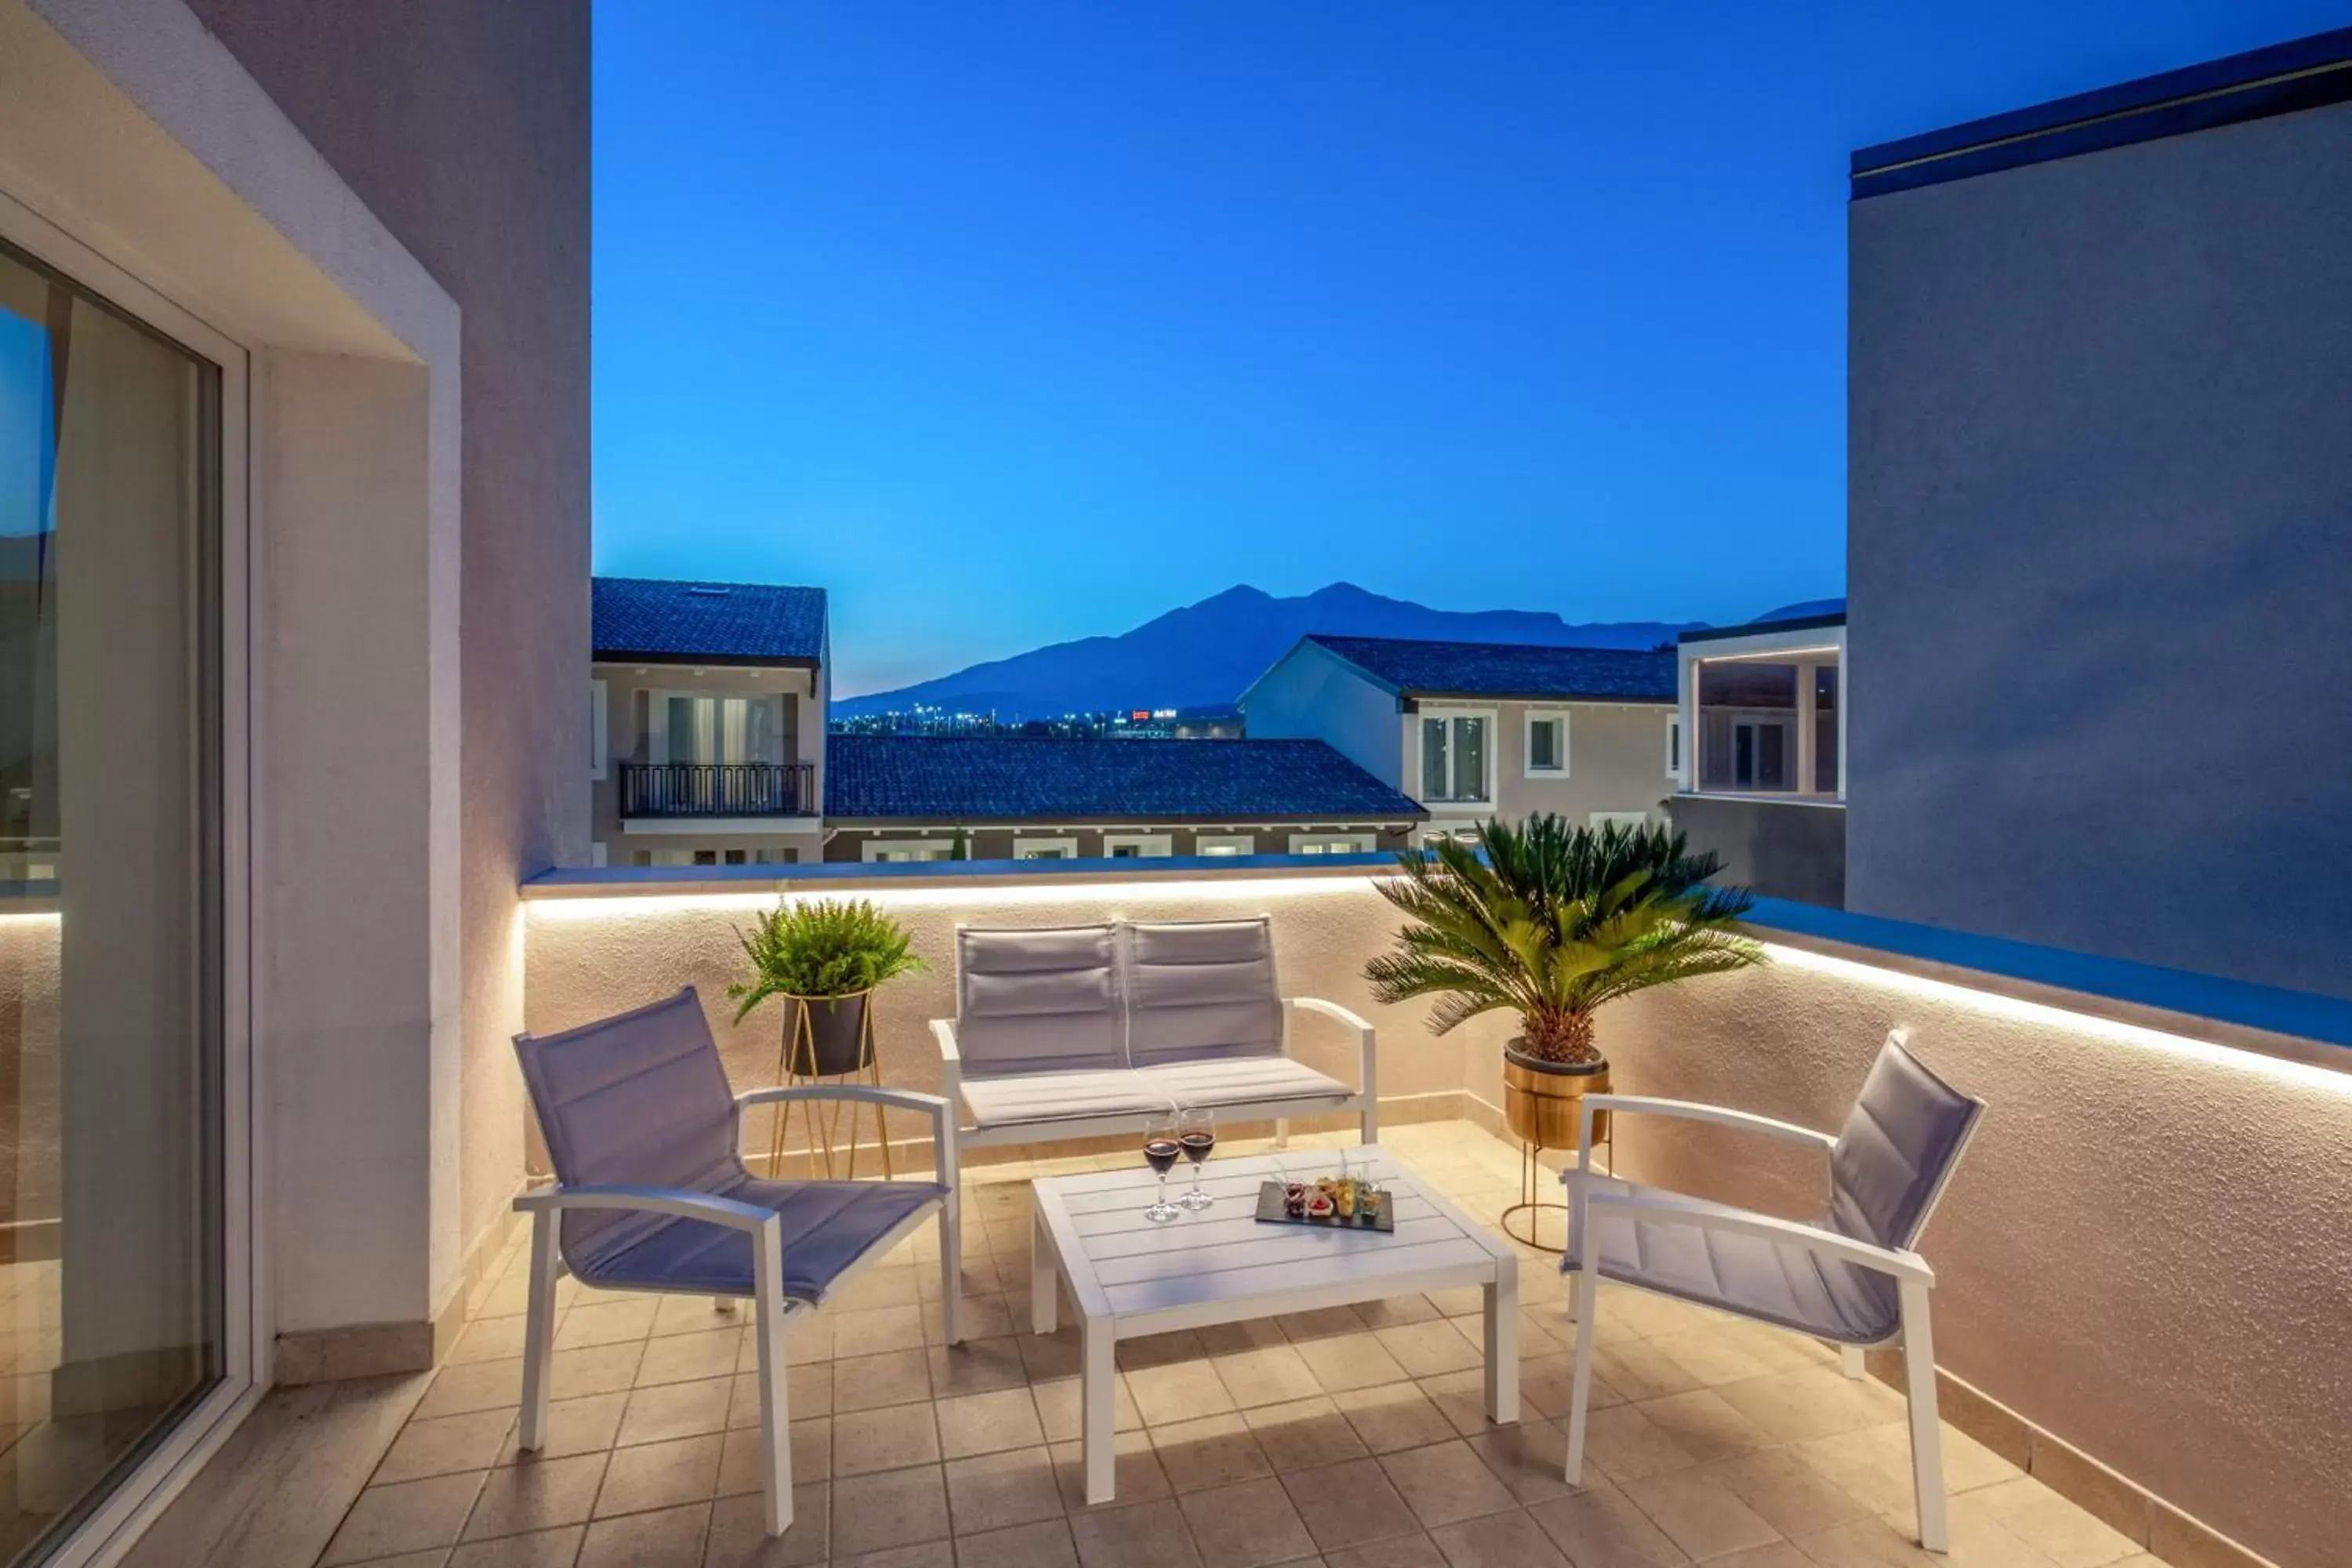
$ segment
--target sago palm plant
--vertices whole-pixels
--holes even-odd
[[[1683,836],[1662,827],[1578,826],[1546,813],[1481,828],[1477,847],[1442,840],[1430,857],[1402,855],[1402,876],[1380,883],[1381,894],[1410,918],[1395,951],[1370,961],[1365,973],[1383,1004],[1434,995],[1431,1026],[1440,1036],[1480,1014],[1505,1008],[1519,1014],[1525,1054],[1552,1063],[1588,1063],[1601,1059],[1593,1044],[1593,1014],[1607,1002],[1650,987],[1762,963],[1764,953],[1738,925],[1753,900],[1747,889],[1709,885],[1720,864],[1713,853],[1689,854]]]

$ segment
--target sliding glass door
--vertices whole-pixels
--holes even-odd
[[[17,250],[0,243],[0,1564],[46,1560],[116,1500],[115,1493],[243,1364],[231,1344],[224,874],[223,368]]]

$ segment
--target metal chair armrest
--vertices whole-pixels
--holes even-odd
[[[1354,1012],[1332,1001],[1314,996],[1299,996],[1284,999],[1286,1006],[1328,1017],[1356,1033],[1360,1055],[1360,1094],[1370,1100],[1377,1096],[1377,1037],[1374,1026]]]
[[[1835,1147],[1837,1137],[1810,1128],[1750,1112],[1698,1102],[1659,1098],[1591,1093],[1581,1097],[1579,1117],[1578,1169],[1590,1170],[1592,1120],[1598,1110],[1662,1115],[1731,1127],[1805,1143],[1825,1150]]]
[[[766,1208],[719,1195],[687,1189],[670,1189],[626,1185],[593,1185],[572,1187],[549,1185],[517,1196],[513,1206],[517,1211],[540,1215],[572,1209],[618,1209],[660,1214],[702,1221],[751,1233],[781,1226],[777,1215]]]
[[[1801,1222],[1712,1206],[1698,1206],[1663,1196],[1590,1191],[1580,1186],[1575,1190],[1578,1236],[1590,1236],[1586,1222],[1595,1210],[1615,1210],[1635,1218],[1755,1237],[1798,1246],[1814,1254],[1859,1266],[1912,1284],[1933,1285],[1935,1274],[1916,1252],[1892,1249]]]

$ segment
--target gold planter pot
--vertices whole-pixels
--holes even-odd
[[[1574,1149],[1578,1143],[1580,1103],[1586,1093],[1611,1093],[1610,1071],[1606,1060],[1589,1064],[1562,1064],[1541,1061],[1507,1047],[1503,1068],[1506,1121],[1515,1137],[1543,1149]],[[1597,1142],[1607,1136],[1607,1111],[1596,1114],[1593,1137]]]
[[[1606,1094],[1612,1090],[1607,1061],[1565,1065],[1540,1060],[1518,1051],[1515,1043],[1506,1048],[1503,1071],[1507,1125],[1522,1144],[1523,1155],[1519,1201],[1505,1209],[1499,1218],[1506,1234],[1538,1250],[1560,1254],[1566,1248],[1567,1205],[1542,1198],[1551,1174],[1538,1160],[1543,1150],[1573,1150],[1578,1146],[1580,1103],[1586,1093]],[[1609,1137],[1608,1111],[1595,1114],[1592,1136],[1596,1145]],[[1547,1233],[1546,1215],[1556,1215],[1558,1241]],[[1613,1142],[1609,1164],[1613,1169]]]

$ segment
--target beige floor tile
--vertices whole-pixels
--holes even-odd
[[[578,1557],[578,1568],[698,1568],[703,1559],[711,1506],[707,1502],[593,1522],[588,1529]]]
[[[1556,1419],[1565,1418],[1572,1405],[1573,1358],[1567,1354],[1556,1354],[1522,1358],[1520,1389],[1523,1403],[1541,1415]],[[1626,1399],[1602,1378],[1596,1368],[1590,1384],[1589,1408],[1597,1409],[1625,1403]]]
[[[1634,1341],[1617,1344],[1596,1344],[1592,1359],[1596,1379],[1605,1383],[1626,1399],[1635,1401],[1664,1396],[1706,1386],[1703,1381],[1649,1341]]]
[[[1118,1370],[1127,1372],[1203,1359],[1208,1353],[1195,1331],[1188,1330],[1118,1341],[1114,1360]]]
[[[557,1350],[577,1349],[645,1339],[650,1332],[659,1303],[651,1300],[612,1300],[592,1296],[566,1312],[554,1338]]]
[[[926,1401],[839,1415],[831,1418],[832,1468],[835,1479],[918,1465],[937,1464],[943,1456],[934,1406]]]
[[[725,1431],[732,1390],[732,1377],[722,1375],[697,1382],[640,1386],[631,1393],[615,1437],[615,1446],[631,1446]]]
[[[1290,1340],[1276,1320],[1260,1318],[1204,1327],[1195,1331],[1203,1352],[1213,1357],[1233,1354],[1246,1351],[1290,1344]]]
[[[1421,1378],[1483,1365],[1483,1338],[1475,1344],[1448,1320],[1435,1317],[1423,1322],[1381,1328],[1374,1331],[1374,1337],[1409,1376]],[[1483,1319],[1471,1322],[1483,1335]]]
[[[1790,1368],[1762,1352],[1756,1342],[1727,1324],[1715,1324],[1652,1338],[1648,1342],[1696,1380],[1701,1386],[1710,1386],[1770,1375]]]
[[[456,1543],[484,1480],[484,1473],[478,1471],[366,1489],[352,1505],[320,1561],[322,1565],[351,1563],[414,1552],[445,1549]]]
[[[749,1340],[749,1331],[739,1327],[720,1327],[654,1338],[648,1342],[635,1380],[638,1386],[694,1381],[734,1374]]]
[[[795,1313],[787,1319],[785,1331],[787,1360],[793,1363],[814,1363],[835,1359],[835,1346],[833,1318],[821,1311]],[[714,1522],[714,1536],[719,1527]],[[749,1368],[739,1364],[739,1371]],[[746,1350],[751,1348],[747,1340]]]
[[[608,1458],[604,1453],[595,1452],[568,1458],[529,1460],[491,1471],[465,1525],[464,1539],[470,1541],[543,1531],[589,1520]]]
[[[724,1438],[717,1433],[617,1449],[611,1454],[592,1517],[597,1519],[707,1501],[715,1497]]]
[[[1416,1384],[1402,1383],[1333,1394],[1333,1401],[1369,1449],[1375,1454],[1423,1447],[1455,1435],[1453,1426]]]
[[[1516,1506],[1512,1494],[1463,1440],[1457,1440],[1382,1456],[1378,1462],[1426,1530]]]
[[[658,1300],[650,1333],[656,1337],[747,1326],[751,1315],[749,1303],[730,1300],[722,1306],[715,1305],[712,1298],[668,1294]]]
[[[1073,1541],[1082,1568],[1202,1568],[1202,1562],[1178,1506],[1173,1501],[1162,1500],[1090,1511],[1070,1521]]]
[[[1955,1512],[1982,1510],[2020,1539],[2063,1568],[2105,1568],[2138,1553],[2138,1545],[2038,1480],[2027,1476],[1964,1493],[1955,1502]]]
[[[1444,1558],[1433,1542],[1427,1535],[1417,1534],[1389,1539],[1328,1552],[1322,1560],[1327,1568],[1446,1568]]]
[[[407,1423],[379,1465],[370,1483],[380,1486],[465,1471],[487,1469],[496,1463],[516,1420],[514,1412],[500,1409]]]
[[[1016,1319],[1009,1297],[994,1293],[964,1298],[961,1305],[958,1331],[965,1340],[1010,1336],[1017,1328],[1025,1330],[1030,1323],[1025,1297]],[[933,1300],[920,1305],[923,1342],[930,1347],[945,1345],[944,1313],[940,1304]]]
[[[1465,1439],[1486,1466],[1522,1505],[1560,1495],[1569,1489],[1564,1479],[1565,1438],[1561,1428],[1548,1422],[1523,1423],[1492,1428]]]
[[[1710,1561],[1707,1568],[1816,1568],[1811,1559],[1796,1546],[1784,1541],[1744,1550]]]
[[[1179,1502],[1204,1563],[1220,1568],[1255,1568],[1314,1554],[1316,1545],[1280,1482],[1267,1479],[1185,1495]]]
[[[1915,1541],[1898,1533],[1882,1519],[1873,1517],[1801,1538],[1795,1543],[1817,1568],[1994,1568],[1991,1564],[1969,1563],[1957,1553],[1948,1556],[1928,1553],[1919,1549]],[[2009,1563],[1999,1568],[2021,1568],[2020,1564]]]
[[[890,1549],[834,1560],[834,1568],[957,1568],[953,1542],[945,1540]]]
[[[520,1356],[524,1347],[526,1320],[520,1316],[475,1319],[461,1331],[446,1359],[448,1365]]]
[[[1425,1296],[1416,1294],[1357,1304],[1353,1310],[1367,1326],[1376,1330],[1410,1324],[1443,1321],[1444,1317]]]
[[[1709,1388],[1641,1402],[1637,1407],[1651,1426],[1664,1433],[1695,1459],[1703,1463],[1774,1446],[1769,1435]]]
[[[1296,1348],[1286,1343],[1250,1349],[1216,1356],[1211,1363],[1235,1407],[1244,1409],[1316,1396],[1325,1391]]]
[[[1045,1438],[1031,1390],[1025,1386],[941,1399],[936,1408],[942,1452],[947,1458],[953,1459],[1017,1448],[1042,1447]]]
[[[955,1543],[957,1568],[1078,1568],[1076,1549],[1066,1521],[1057,1519],[972,1535],[959,1535]]]
[[[1714,1392],[1778,1443],[1800,1442],[1901,1420],[1905,1414],[1902,1397],[1874,1379],[1849,1380],[1841,1374],[1824,1375],[1822,1369],[1811,1367],[1718,1385]]]
[[[1242,1412],[1243,1417],[1276,1472],[1308,1469],[1368,1457],[1370,1452],[1330,1396],[1320,1395],[1277,1405],[1260,1405]]]
[[[712,1506],[703,1568],[804,1568],[828,1560],[830,1516],[829,1483],[796,1484],[793,1493],[793,1522],[783,1537],[772,1540],[765,1535],[764,1502],[758,1494],[720,1499]]]
[[[1274,1469],[1258,1442],[1239,1414],[1231,1412],[1197,1420],[1149,1427],[1150,1436],[1173,1490],[1181,1494],[1272,1475]]]
[[[1173,1491],[1149,1433],[1139,1428],[1116,1434],[1114,1440],[1114,1501],[1102,1507],[1121,1506],[1171,1496]],[[1063,1507],[1073,1515],[1087,1510],[1082,1444],[1076,1441],[1058,1441],[1049,1447]]]
[[[954,1459],[945,1465],[945,1479],[952,1525],[958,1534],[973,1533],[1060,1517],[1063,1506],[1052,1455],[1042,1446],[985,1453]]]
[[[1281,1478],[1286,1491],[1318,1548],[1328,1553],[1376,1542],[1421,1535],[1422,1524],[1375,1459],[1366,1458],[1311,1471],[1289,1473]]]
[[[1444,1526],[1430,1532],[1452,1568],[1573,1568],[1534,1520],[1524,1511],[1513,1510]]]
[[[793,1421],[832,1414],[833,1405],[833,1364],[819,1363],[788,1366],[786,1396],[787,1416]],[[755,1373],[738,1373],[731,1379],[729,1420],[730,1428],[756,1426],[760,1419],[760,1392]]]
[[[715,1495],[723,1498],[764,1490],[764,1444],[757,1428],[736,1428],[725,1433]],[[790,1424],[790,1474],[794,1486],[830,1479],[832,1468],[831,1417],[819,1417]]]
[[[550,1397],[560,1400],[625,1390],[632,1386],[646,1344],[643,1340],[635,1340],[592,1347],[556,1351],[551,1359]],[[520,1402],[520,1363],[516,1363],[515,1404]]]
[[[1703,1470],[1683,1468],[1624,1481],[1622,1489],[1679,1548],[1699,1561],[1767,1544],[1780,1538],[1778,1531],[1737,1495]]]
[[[836,1359],[847,1359],[909,1350],[919,1351],[925,1342],[921,1310],[916,1305],[906,1305],[834,1313],[829,1310],[824,1315],[833,1317],[834,1349]]]
[[[1128,1388],[1147,1426],[1159,1426],[1234,1411],[1236,1405],[1210,1362],[1199,1360],[1148,1366],[1123,1373]]]
[[[1031,1390],[1047,1441],[1056,1443],[1082,1436],[1083,1410],[1083,1385],[1081,1380],[1074,1377],[1034,1384]],[[1113,1390],[1114,1431],[1139,1430],[1144,1424],[1123,1377],[1115,1373]]]
[[[1590,1486],[1529,1506],[1528,1512],[1574,1563],[1614,1568],[1677,1568],[1690,1560],[1622,1490],[1606,1481],[1595,1479]]]
[[[1516,1317],[1521,1358],[1561,1354],[1573,1349],[1573,1329],[1561,1316],[1553,1313],[1531,1311],[1522,1306]],[[1451,1331],[1470,1346],[1474,1355],[1483,1361],[1485,1336],[1484,1313],[1475,1316],[1443,1319]]]
[[[613,1392],[551,1401],[547,1426],[541,1448],[529,1457],[520,1452],[519,1421],[510,1426],[496,1461],[499,1466],[539,1462],[603,1451],[613,1447],[629,1395],[625,1392]]]
[[[448,1559],[448,1568],[573,1568],[586,1528],[581,1524],[554,1530],[461,1544]]]
[[[1484,1368],[1469,1368],[1417,1379],[1417,1386],[1435,1405],[1457,1436],[1471,1436],[1494,1429],[1495,1426],[1487,1415]]]
[[[832,1410],[836,1415],[930,1398],[929,1360],[922,1350],[913,1349],[833,1361]]]
[[[1366,1323],[1351,1306],[1339,1306],[1306,1312],[1279,1315],[1275,1321],[1285,1335],[1294,1342],[1360,1333],[1366,1331]]]
[[[1039,1335],[1028,1332],[1026,1321],[1015,1326],[1021,1331],[1014,1335],[1031,1382],[1036,1383],[1077,1376],[1083,1370],[1083,1348],[1079,1331],[1072,1319],[1065,1316],[1054,1335]]]
[[[850,1312],[883,1307],[917,1305],[920,1297],[916,1283],[917,1269],[910,1266],[877,1266],[865,1270],[826,1293],[825,1310]]]
[[[1430,1292],[1427,1298],[1437,1311],[1447,1317],[1466,1316],[1484,1313],[1484,1287],[1471,1286]]]
[[[520,1357],[479,1363],[444,1365],[436,1374],[412,1415],[416,1420],[497,1408],[518,1409],[520,1401],[521,1363]]]
[[[928,1465],[835,1480],[833,1484],[833,1553],[837,1558],[944,1538],[950,1533],[947,1493],[940,1466]]]
[[[1791,1538],[1817,1532],[1870,1515],[1872,1510],[1788,1449],[1776,1447],[1718,1461],[1701,1467],[1703,1473],[1738,1496],[1783,1536]]]
[[[931,1387],[936,1396],[943,1397],[1024,1385],[1030,1380],[1015,1336],[1005,1335],[982,1339],[971,1338],[958,1347],[930,1346],[926,1352]]]
[[[1407,1373],[1387,1349],[1370,1331],[1311,1338],[1297,1342],[1297,1350],[1317,1379],[1322,1392],[1335,1394],[1405,1381]]]
[[[1671,1436],[1650,1422],[1638,1404],[1591,1411],[1586,1426],[1586,1456],[1589,1465],[1620,1485],[1631,1479],[1690,1467],[1697,1460]]]

